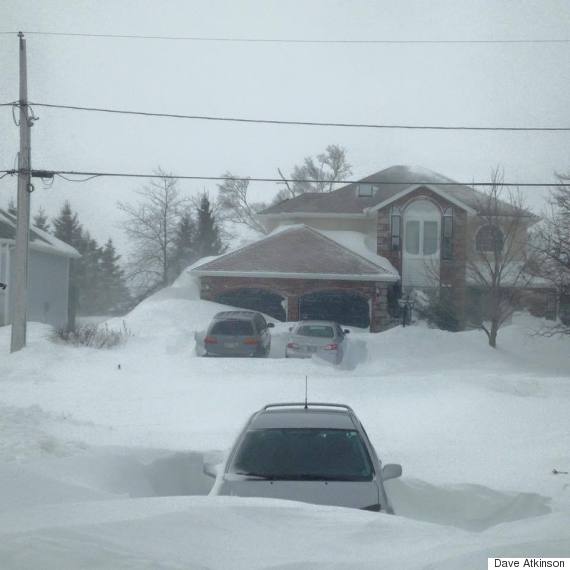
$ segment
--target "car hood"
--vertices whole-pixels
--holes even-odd
[[[380,499],[379,489],[375,480],[362,482],[348,481],[302,481],[280,480],[265,480],[225,474],[216,489],[216,494],[233,496],[274,498],[326,505],[359,508],[365,508],[379,503]]]

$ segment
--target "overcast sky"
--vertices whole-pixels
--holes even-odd
[[[30,101],[178,113],[344,122],[512,126],[570,126],[570,44],[380,45],[237,44],[231,43],[55,37],[27,35]],[[159,165],[177,174],[215,176],[227,171],[258,177],[274,177],[278,166],[287,172],[305,156],[320,153],[330,142],[345,146],[356,178],[396,164],[421,165],[460,181],[487,180],[494,166],[503,166],[508,181],[553,181],[555,171],[570,171],[569,133],[491,133],[392,131],[233,124],[109,115],[37,108],[39,119],[32,131],[32,168],[71,170],[150,172]],[[570,39],[570,3],[566,0],[507,1],[489,0],[372,1],[310,0],[294,1],[86,0],[0,0],[0,27],[2,31],[25,30],[123,34],[325,39]],[[41,204],[53,215],[68,198],[85,226],[101,241],[111,234],[124,247],[116,200],[134,201],[138,180],[98,179],[84,184],[56,181],[48,191],[38,180],[32,202],[34,212]],[[0,35],[0,103],[18,99],[18,45],[16,36]],[[13,168],[19,137],[8,106],[0,109],[0,169]],[[15,195],[16,178],[0,180],[0,207]],[[273,184],[254,184],[251,189],[256,199],[271,199],[277,189]],[[190,195],[205,188],[215,195],[214,183],[180,182],[181,189]],[[540,211],[547,190],[527,190],[529,205]]]

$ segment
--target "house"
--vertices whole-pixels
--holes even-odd
[[[30,231],[27,304],[28,308],[27,317],[29,321],[35,321],[49,324],[56,327],[66,326],[67,319],[70,264],[73,259],[80,257],[79,253],[72,247],[38,228],[31,227]],[[13,309],[14,263],[14,254],[16,227],[16,218],[0,208],[0,283],[6,284],[6,288],[0,288],[0,326],[10,324]]]
[[[477,291],[476,280],[469,274],[467,260],[472,253],[489,251],[503,239],[500,224],[490,223],[482,193],[428,169],[406,166],[393,166],[329,193],[307,193],[271,206],[258,215],[270,233],[256,242],[195,267],[192,272],[200,278],[202,298],[263,311],[278,318],[295,321],[301,318],[324,318],[337,320],[347,325],[369,327],[372,332],[388,328],[398,312],[398,297],[414,289],[439,291],[455,309],[462,323],[470,290]],[[522,240],[526,245],[526,229],[538,220],[536,216],[499,201],[499,215],[507,219],[523,212]]]

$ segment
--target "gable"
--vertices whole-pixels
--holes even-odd
[[[336,279],[375,281],[380,280],[394,281],[399,278],[386,260],[378,256],[374,256],[377,260],[362,256],[312,228],[302,225],[281,230],[252,244],[194,268],[192,272],[201,275],[276,277],[285,278]]]

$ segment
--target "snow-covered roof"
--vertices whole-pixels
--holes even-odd
[[[513,262],[506,263],[501,272],[501,280],[502,286],[524,289],[553,289],[554,287],[552,282],[542,277],[529,274],[524,267],[524,262]],[[468,265],[466,269],[466,277],[468,285],[476,286],[481,285],[485,285],[491,281],[491,270],[488,264],[482,260]]]
[[[485,194],[471,187],[457,182],[441,174],[419,166],[395,165],[363,178],[357,182],[344,186],[330,193],[307,193],[271,206],[263,211],[260,215],[270,217],[287,217],[292,215],[298,217],[315,215],[364,217],[368,213],[386,206],[394,200],[423,186],[427,187],[450,202],[470,213],[485,213]],[[502,215],[511,215],[518,211],[514,206],[506,202],[500,201]],[[375,191],[367,196],[359,195],[358,187],[366,184],[376,186]],[[532,221],[537,221],[538,217],[534,216],[529,212],[525,212]]]
[[[196,275],[219,276],[236,276],[278,278],[324,279],[362,281],[397,281],[400,277],[388,260],[375,254],[366,247],[363,234],[361,238],[356,232],[326,232],[303,225],[295,225],[283,227],[253,243],[199,265],[190,271]]]
[[[80,258],[79,252],[73,247],[50,234],[34,226],[30,226],[29,241],[30,249],[72,258]],[[14,243],[16,232],[16,217],[4,210],[0,209],[0,241],[4,241]]]

